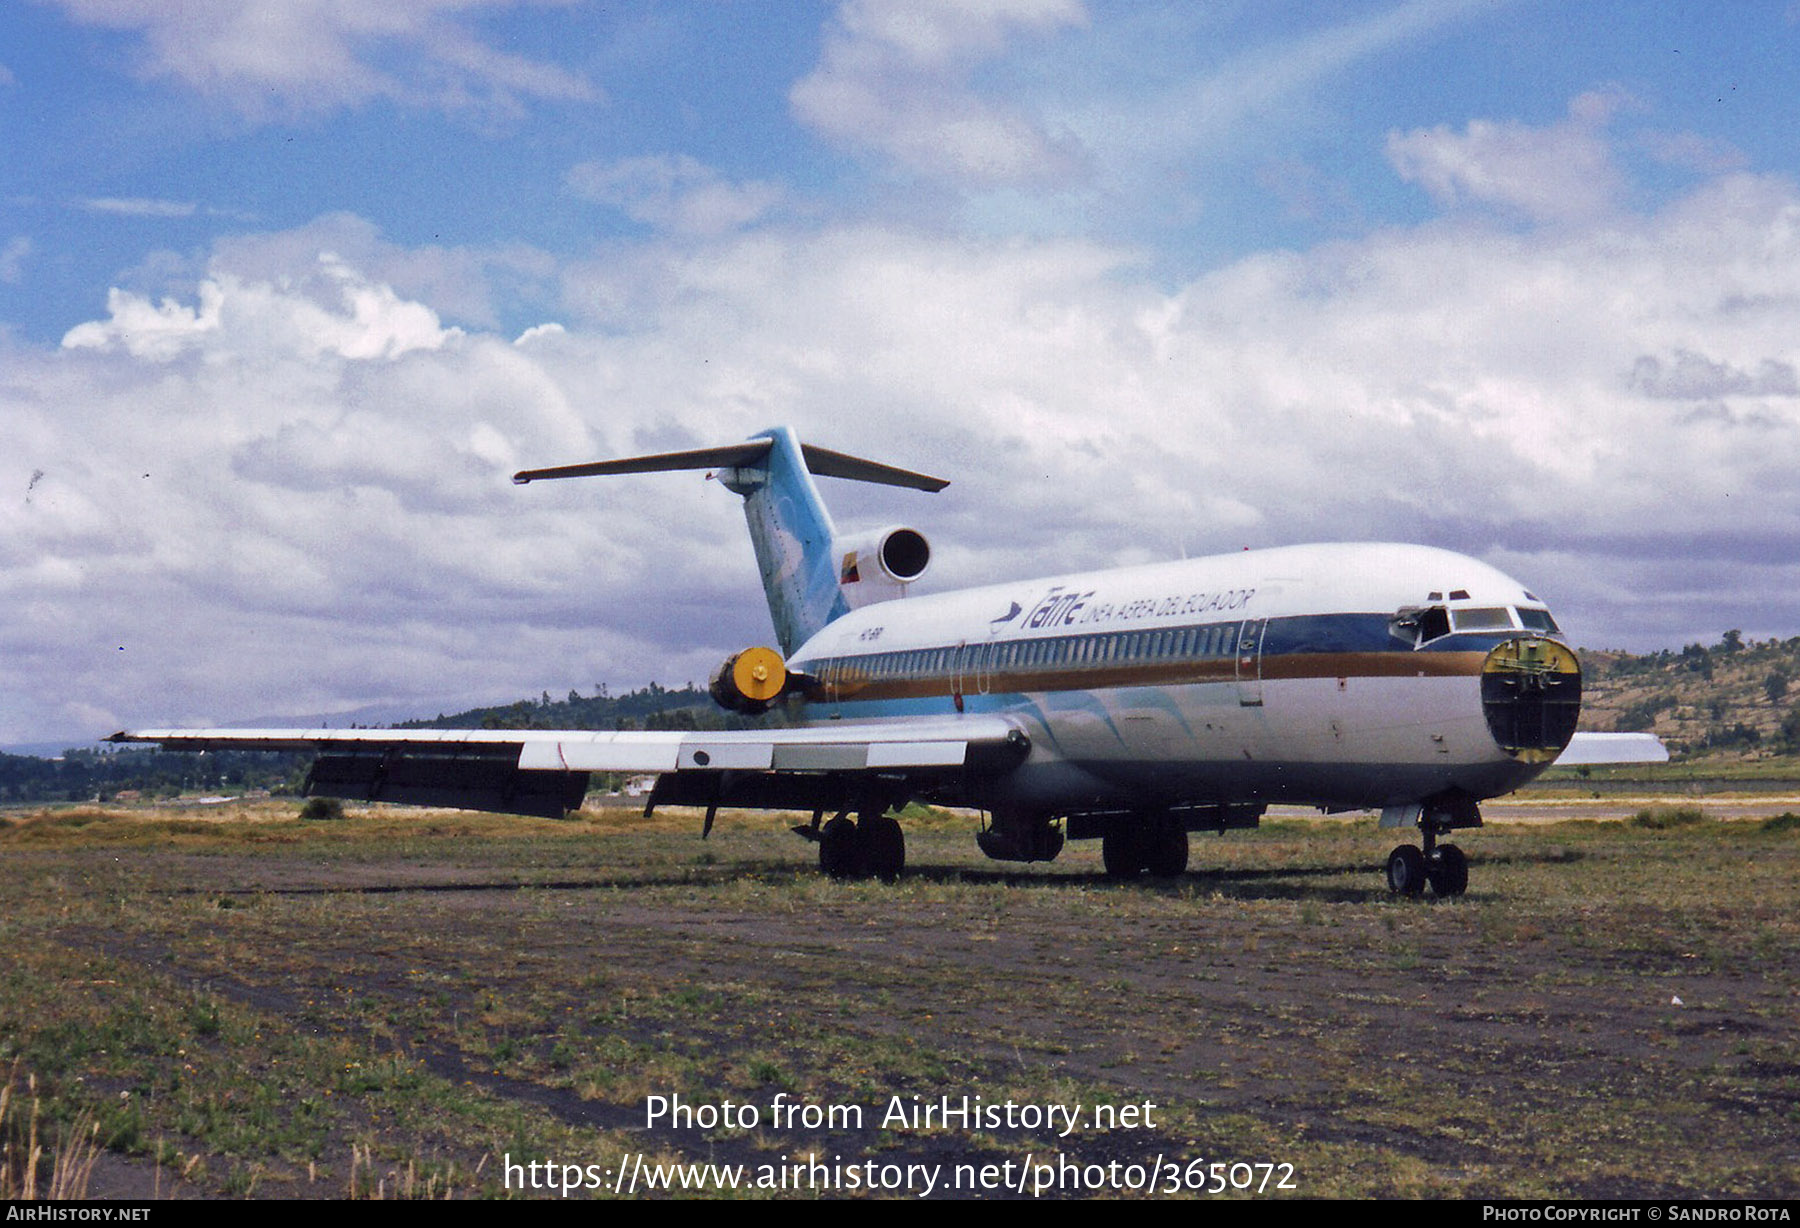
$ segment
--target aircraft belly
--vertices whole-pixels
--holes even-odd
[[[1283,758],[1303,761],[1364,763],[1434,761],[1467,764],[1501,761],[1506,758],[1493,741],[1483,716],[1478,679],[1462,677],[1410,678],[1303,679],[1264,683],[1266,728],[1271,747]]]
[[[1034,735],[1034,762],[1054,757],[1126,795],[1193,799],[1256,799],[1326,805],[1377,806],[1456,788],[1483,797],[1509,791],[1533,775],[1499,749],[1486,727],[1477,678],[1453,677],[1264,680],[1260,705],[1241,703],[1239,686],[1229,683],[1026,696],[1042,727]]]

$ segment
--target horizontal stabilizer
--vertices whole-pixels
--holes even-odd
[[[921,490],[934,493],[943,489],[949,484],[948,480],[934,477],[802,443],[801,450],[808,470],[817,475]]]
[[[521,471],[513,476],[514,483],[524,485],[536,480],[684,470],[725,468],[751,465],[762,459],[774,444],[771,438],[763,437],[736,444],[621,459]],[[804,443],[799,446],[808,471],[816,475],[936,492],[946,487],[949,481]]]
[[[513,476],[514,483],[522,485],[537,480],[622,474],[720,468],[751,464],[763,457],[772,445],[772,440],[764,438],[737,444],[636,457],[522,471]]]
[[[1630,763],[1659,763],[1669,761],[1668,751],[1658,738],[1648,733],[1576,733],[1553,765],[1562,767]]]

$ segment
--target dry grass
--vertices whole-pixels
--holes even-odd
[[[91,1112],[81,1111],[51,1139],[43,1138],[43,1107],[35,1075],[26,1074],[22,1094],[20,1088],[21,1063],[15,1060],[0,1094],[0,1200],[66,1200],[87,1198],[93,1170],[102,1152],[98,1126]]]
[[[501,1156],[613,1165],[626,1153],[757,1162],[807,1149],[898,1161],[1003,1161],[1066,1147],[1087,1158],[1171,1157],[1294,1162],[1305,1195],[1794,1196],[1800,1175],[1800,834],[1791,823],[1580,821],[1498,824],[1461,840],[1474,864],[1470,895],[1451,902],[1393,900],[1379,878],[1391,837],[1364,821],[1281,819],[1256,832],[1195,840],[1194,872],[1173,884],[1121,887],[1104,879],[1094,848],[1077,844],[1051,867],[1010,868],[981,860],[963,816],[922,816],[909,828],[913,873],[895,886],[822,880],[806,847],[765,817],[726,815],[705,844],[695,816],[608,812],[567,823],[352,808],[345,823],[303,822],[290,802],[219,815],[180,808],[23,813],[0,833],[11,871],[0,893],[0,1059],[22,1063],[7,1096],[8,1181],[48,1188],[59,1165],[98,1197],[157,1191],[240,1197],[435,1197],[503,1194]],[[1046,1103],[1157,1103],[1154,1128],[1056,1139],[1024,1132],[878,1130],[889,1097],[965,1094]],[[696,1102],[860,1104],[871,1120],[860,1132],[646,1130],[644,1098],[678,1093]]]

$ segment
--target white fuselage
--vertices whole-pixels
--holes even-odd
[[[980,803],[1060,813],[1123,805],[1289,801],[1335,808],[1394,806],[1452,790],[1478,799],[1509,791],[1538,773],[1561,746],[1502,747],[1483,688],[1492,649],[1508,640],[1554,638],[1555,626],[1543,604],[1515,581],[1480,561],[1434,548],[1387,544],[1320,544],[1256,551],[1005,584],[866,606],[831,622],[792,655],[791,668],[808,676],[806,719],[861,721],[999,713],[1016,722],[1031,740],[1031,753],[1017,771],[984,785]]]

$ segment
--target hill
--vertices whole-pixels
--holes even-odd
[[[653,682],[643,689],[613,696],[604,690],[586,697],[571,689],[564,700],[556,700],[544,691],[537,700],[526,700],[400,723],[399,728],[494,729],[677,730],[711,730],[753,728],[783,721],[779,710],[754,719],[724,711],[715,704],[708,692],[691,684],[674,691]]]
[[[164,799],[197,794],[239,794],[250,791],[295,792],[306,771],[308,756],[225,750],[202,755],[143,749],[104,750],[68,749],[58,758],[0,754],[0,805],[66,801]]]
[[[1800,638],[1748,642],[1734,629],[1713,645],[1690,644],[1679,651],[1666,650],[1648,655],[1585,650],[1580,653],[1585,675],[1582,728],[1591,731],[1652,732],[1662,738],[1676,757],[1740,760],[1800,755]]]

